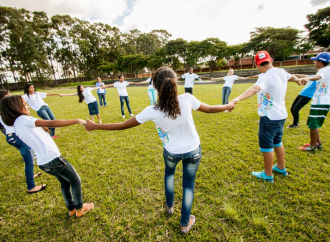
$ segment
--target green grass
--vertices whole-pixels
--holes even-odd
[[[165,241],[330,241],[330,198],[329,193],[330,175],[329,156],[330,138],[330,123],[328,119],[320,130],[322,143],[326,150],[314,154],[302,152],[296,149],[305,142],[309,142],[309,130],[305,124],[308,116],[309,104],[301,110],[301,127],[292,130],[285,128],[283,142],[286,152],[286,164],[289,174],[286,178],[276,174],[274,185],[251,177],[251,171],[259,171],[263,169],[263,159],[258,147],[258,129],[257,98],[253,97],[238,104],[234,112],[229,113],[207,114],[195,111],[193,113],[196,128],[200,136],[203,156],[196,180],[194,201],[192,212],[196,217],[196,224],[188,235],[180,234],[179,225],[182,194],[182,165],[178,165],[175,182],[175,214],[171,216],[166,214],[163,179],[164,165],[162,154],[162,143],[158,137],[152,122],[124,131],[96,131],[88,133],[79,125],[56,129],[56,134],[61,136],[55,141],[64,157],[73,164],[81,178],[84,202],[94,202],[96,209],[80,218],[69,218],[60,190],[60,185],[56,178],[44,173],[41,177],[36,179],[36,184],[46,183],[48,186],[46,190],[36,194],[27,195],[22,158],[17,150],[5,142],[5,136],[0,135],[0,189],[0,241],[7,241]],[[58,119],[89,118],[87,104],[78,104],[78,97],[66,97],[50,96],[45,99]],[[119,99],[116,89],[110,87],[107,94],[108,107],[99,109],[104,123],[122,122]],[[203,102],[210,104],[220,104],[222,85],[195,85],[194,95]],[[129,87],[128,92],[133,113],[138,115],[149,103],[146,87]],[[287,110],[302,88],[289,82],[286,98]],[[235,84],[230,97],[235,97],[253,84]],[[49,91],[67,93],[74,91],[61,89]],[[292,115],[288,116],[286,126],[292,123]],[[184,87],[179,85],[179,92],[183,93]],[[35,172],[41,170],[35,165]],[[38,117],[33,110],[32,116]]]

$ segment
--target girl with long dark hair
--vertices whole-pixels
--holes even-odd
[[[41,118],[45,120],[55,120],[55,117],[53,113],[49,107],[48,104],[42,100],[48,96],[58,95],[58,96],[62,97],[63,95],[59,93],[50,93],[36,92],[35,89],[34,84],[30,83],[29,83],[25,85],[24,90],[24,95],[22,95],[23,99],[27,102],[30,107],[37,112],[37,115]],[[57,138],[59,137],[55,135],[55,128],[49,128],[51,137],[53,138]]]
[[[34,174],[33,169],[34,171],[34,151],[19,138],[16,134],[14,127],[6,125],[2,120],[1,116],[1,112],[0,114],[0,122],[3,126],[5,131],[6,139],[7,143],[12,146],[18,149],[20,152],[22,156],[23,160],[25,164],[25,173],[28,192],[29,193],[35,193],[43,190],[46,186],[45,184],[41,185],[35,186],[34,178],[35,178],[41,175],[41,172]],[[9,90],[6,90],[0,89],[0,101],[5,97],[11,95]]]
[[[88,106],[89,112],[90,117],[93,122],[94,118],[94,115],[96,115],[101,125],[102,121],[99,112],[99,107],[98,103],[96,99],[92,93],[93,90],[100,89],[104,87],[92,87],[94,88],[88,87],[84,88],[83,85],[78,85],[77,88],[77,93],[65,94],[62,95],[65,96],[74,96],[78,95],[79,99],[79,103],[82,103],[82,101],[85,101]]]
[[[17,135],[19,136],[21,140],[35,151],[37,158],[37,163],[40,169],[47,173],[56,177],[61,184],[61,188],[62,194],[69,212],[69,217],[74,215],[80,217],[95,206],[92,203],[88,204],[84,204],[82,199],[81,184],[80,178],[73,166],[68,161],[62,157],[60,152],[54,141],[45,130],[49,130],[45,127],[63,127],[75,124],[85,125],[86,121],[80,119],[68,120],[40,120],[30,116],[30,109],[22,97],[16,95],[14,96],[7,96],[1,100],[1,116],[4,123],[8,126],[13,126]]]
[[[164,145],[164,149],[163,153],[165,164],[165,190],[167,209],[169,214],[174,214],[174,176],[177,163],[182,160],[183,166],[183,198],[181,212],[181,232],[187,234],[195,222],[195,216],[191,215],[191,210],[193,201],[194,193],[195,176],[202,157],[200,144],[200,140],[195,127],[192,115],[192,109],[207,113],[215,113],[233,109],[235,105],[233,104],[211,106],[203,103],[189,93],[183,94],[178,96],[177,85],[177,77],[175,72],[169,67],[161,67],[154,73],[153,80],[153,84],[158,92],[158,102],[153,106],[149,106],[135,117],[128,120],[123,123],[109,124],[104,124],[100,125],[88,120],[85,129],[89,131],[96,130],[123,130],[137,126],[148,121],[152,121],[155,123],[157,132]]]

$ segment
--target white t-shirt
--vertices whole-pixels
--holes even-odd
[[[42,100],[47,97],[47,94],[45,93],[40,92],[36,92],[31,95],[24,94],[22,97],[33,110],[38,111],[43,105],[49,106]]]
[[[37,158],[37,164],[40,166],[48,163],[61,155],[55,143],[49,134],[40,127],[36,127],[35,122],[39,119],[26,115],[22,115],[16,119],[14,123],[14,127],[16,135],[26,144],[34,150],[36,154]]]
[[[125,81],[124,80],[121,84],[120,80],[119,82],[115,82],[114,85],[115,88],[116,86],[119,96],[128,96],[127,90],[126,87],[127,86],[129,85],[129,82]]]
[[[148,121],[152,121],[155,123],[158,134],[163,143],[165,149],[171,153],[175,154],[179,154],[186,153],[192,151],[197,148],[200,144],[200,140],[197,132],[195,127],[192,115],[192,109],[197,110],[200,106],[201,102],[191,94],[188,93],[178,96],[179,103],[181,110],[181,115],[174,120],[173,120],[168,117],[164,118],[164,113],[158,110],[155,110],[153,106],[149,106],[136,116],[136,120],[141,124]]]
[[[97,93],[106,93],[106,90],[101,88],[99,89],[97,89]],[[97,82],[96,85],[96,87],[102,87],[102,85],[105,86],[103,82],[101,82],[101,84]]]
[[[234,75],[230,76],[226,76],[222,78],[225,80],[225,83],[223,87],[227,87],[226,86],[231,88],[233,85],[235,80],[238,80],[238,76],[237,75]]]
[[[82,92],[83,96],[84,96],[84,100],[86,103],[87,104],[92,103],[96,101],[96,99],[91,92],[93,91],[93,88],[87,87],[85,89],[84,87],[84,92]]]
[[[200,77],[198,75],[194,73],[190,74],[189,73],[185,73],[185,74],[180,77],[184,79],[185,79],[185,87],[188,88],[192,88],[194,85],[195,78],[196,79]]]
[[[153,89],[155,89],[153,85],[153,82],[150,81],[152,80],[151,77],[149,77],[146,81],[148,84],[149,82],[148,90]]]
[[[288,114],[285,105],[285,98],[287,87],[287,81],[291,78],[291,74],[287,73],[284,69],[276,68],[272,68],[262,75],[260,75],[255,85],[257,85],[262,89],[257,93],[258,99],[258,115],[263,117],[264,116],[268,117],[271,120],[281,120],[287,118]]]
[[[14,128],[13,126],[7,126],[3,121],[0,115],[0,121],[4,128],[5,128],[6,134],[6,135],[10,133],[15,133]]]
[[[321,76],[321,79],[318,80],[316,84],[316,88],[312,102],[313,105],[330,105],[330,94],[329,90],[330,82],[330,66],[326,66],[326,67],[320,69],[317,74]]]

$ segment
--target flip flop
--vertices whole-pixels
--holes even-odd
[[[35,176],[33,177],[34,179],[41,175],[43,173],[39,172],[33,175]]]
[[[41,188],[39,190],[33,191],[28,191],[28,193],[36,193],[45,189],[47,186],[46,184],[42,184]]]

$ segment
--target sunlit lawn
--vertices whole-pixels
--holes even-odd
[[[156,133],[154,124],[150,122],[132,129],[123,131],[97,131],[88,133],[79,125],[56,129],[56,134],[61,137],[55,140],[63,156],[73,164],[82,180],[83,198],[85,202],[93,202],[96,209],[80,218],[69,218],[60,190],[60,184],[55,177],[45,174],[35,180],[37,184],[46,183],[48,186],[46,190],[36,194],[27,194],[24,172],[24,164],[18,150],[7,144],[4,136],[0,134],[0,189],[0,241],[111,241],[115,240],[128,241],[217,241],[330,241],[330,198],[329,194],[330,182],[329,172],[330,120],[326,120],[321,132],[321,139],[325,150],[317,153],[303,153],[296,148],[309,140],[309,131],[306,125],[309,109],[309,104],[301,112],[300,127],[293,130],[285,128],[283,139],[289,176],[285,178],[275,174],[275,184],[270,184],[252,177],[250,172],[263,170],[263,160],[258,148],[258,130],[257,97],[240,102],[233,113],[206,114],[195,111],[193,113],[195,124],[201,140],[203,158],[196,178],[195,197],[192,212],[196,217],[196,224],[188,235],[181,235],[179,227],[182,194],[181,185],[182,165],[178,166],[175,183],[175,213],[172,217],[166,213],[163,178],[164,168],[162,153],[162,144]],[[89,118],[87,104],[78,104],[78,97],[64,97],[52,96],[45,99],[54,113],[57,119]],[[110,88],[107,94],[108,107],[99,109],[104,123],[122,122],[119,99],[116,89]],[[220,104],[222,85],[211,84],[194,86],[194,95],[203,102],[210,104]],[[149,103],[146,86],[128,87],[131,108],[134,114],[141,112]],[[293,101],[302,88],[290,82],[286,98],[288,112]],[[235,84],[230,98],[237,96],[253,84]],[[72,88],[47,91],[67,93],[76,91]],[[290,113],[285,126],[292,123],[292,117]],[[178,86],[181,94],[184,90],[183,86]],[[35,165],[35,172],[41,170]],[[33,110],[32,116],[38,117]],[[128,113],[125,106],[126,118]]]

